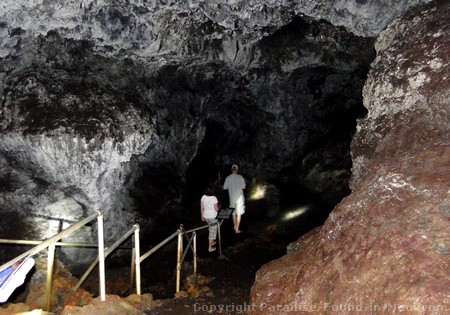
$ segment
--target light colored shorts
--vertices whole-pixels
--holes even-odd
[[[235,209],[232,214],[234,215],[236,214],[241,215],[245,213],[245,206],[243,198],[241,198],[236,202],[230,202],[230,203],[229,207],[233,209],[233,208]]]

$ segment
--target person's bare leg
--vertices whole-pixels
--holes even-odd
[[[208,250],[211,252],[216,250],[217,249],[213,246],[215,245],[215,240],[211,240],[210,238],[209,242],[209,246]]]
[[[241,220],[241,216],[240,214],[236,214],[233,218],[234,220],[235,232],[237,233],[241,233],[240,228],[239,230]]]
[[[242,232],[240,230],[241,216],[239,213],[236,217],[236,221],[237,223],[236,225],[237,231],[238,233]]]

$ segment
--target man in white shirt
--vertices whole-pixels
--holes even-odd
[[[244,178],[239,174],[237,174],[238,170],[238,165],[233,164],[231,170],[232,174],[226,177],[224,184],[223,189],[228,190],[230,203],[229,207],[235,209],[232,214],[233,218],[234,228],[235,233],[240,233],[243,232],[239,229],[241,221],[241,217],[245,212],[245,202],[243,189],[247,187]]]

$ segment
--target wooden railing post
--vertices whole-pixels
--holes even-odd
[[[136,228],[134,236],[135,236],[135,248],[135,255],[136,275],[136,286],[137,294],[141,296],[141,278],[140,259],[140,250],[139,231],[139,226],[137,223],[135,226]]]
[[[47,270],[46,291],[46,303],[45,308],[47,312],[51,312],[52,291],[53,273],[54,269],[55,253],[55,246],[56,245],[52,244],[48,246],[48,253]]]
[[[198,274],[197,273],[197,241],[196,232],[193,232],[193,259],[194,275]]]
[[[183,233],[184,233],[182,225],[181,225],[179,230],[178,231],[178,242],[177,259],[176,278],[176,292],[178,293],[180,290],[181,270],[181,262],[183,251]]]
[[[105,277],[105,256],[104,239],[103,218],[103,214],[99,211],[98,210],[99,215],[97,219],[98,223],[98,237],[99,267],[100,293],[101,301],[105,301],[106,300]]]

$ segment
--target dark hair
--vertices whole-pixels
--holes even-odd
[[[212,186],[213,185],[210,185],[205,189],[204,194],[208,196],[213,196],[214,194],[214,190]]]

